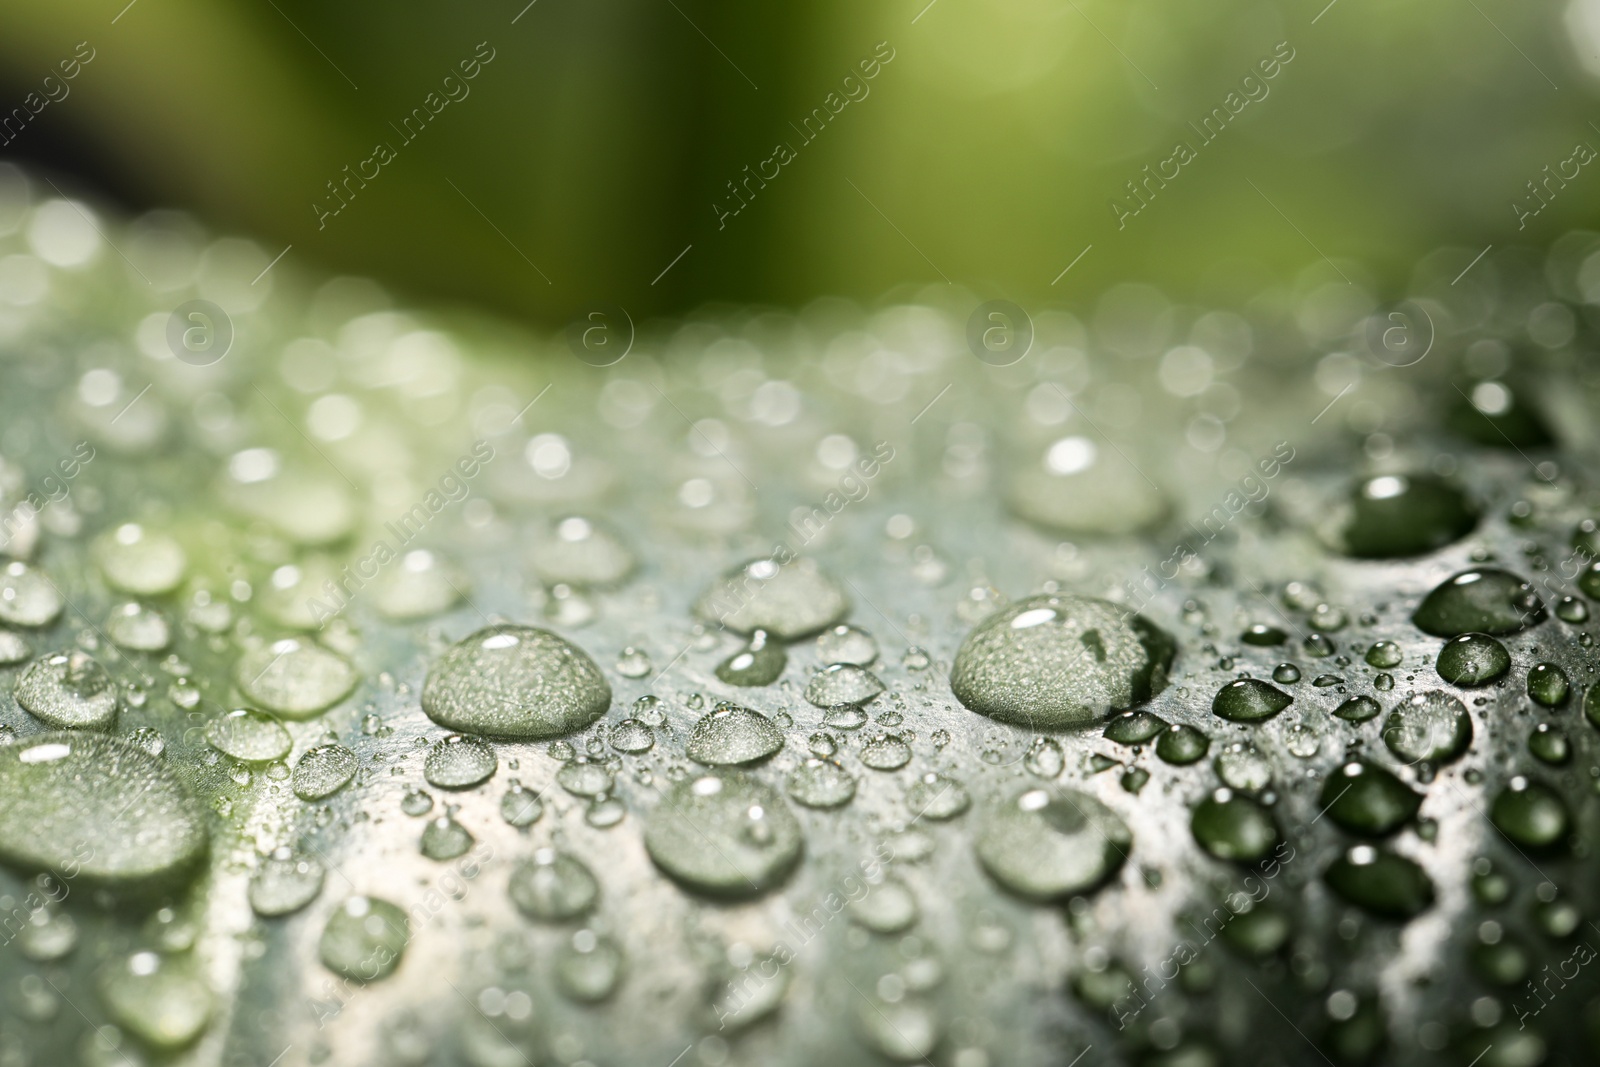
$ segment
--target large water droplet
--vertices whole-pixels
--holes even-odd
[[[437,788],[454,790],[467,789],[482,783],[492,777],[498,767],[498,758],[493,747],[478,739],[452,734],[434,743],[424,760],[424,778]]]
[[[1243,723],[1258,723],[1274,717],[1291,704],[1293,699],[1290,695],[1259,679],[1245,678],[1228,683],[1219,690],[1213,701],[1213,713],[1229,721]]]
[[[1410,764],[1426,761],[1435,764],[1447,763],[1462,755],[1470,743],[1473,731],[1470,715],[1462,701],[1437,689],[1411,695],[1396,706],[1385,723],[1383,733],[1384,742],[1396,756]]]
[[[1505,646],[1494,638],[1482,633],[1466,633],[1451,639],[1442,648],[1436,660],[1436,670],[1442,679],[1465,689],[1485,685],[1504,675],[1510,666],[1510,656]]]
[[[817,654],[823,665],[850,664],[863,667],[869,666],[878,658],[879,650],[875,639],[865,631],[851,625],[841,625],[830,628],[817,638]]]
[[[608,737],[611,746],[618,751],[631,754],[643,753],[654,746],[654,736],[649,726],[639,719],[630,717],[618,722],[610,731]]]
[[[714,582],[695,604],[695,613],[705,620],[720,622],[736,632],[749,634],[759,629],[782,641],[793,641],[839,622],[849,609],[849,602],[840,586],[811,559],[799,558],[781,566],[771,559],[759,559],[733,569]]]
[[[109,965],[100,975],[99,986],[101,997],[110,1015],[118,1024],[158,1049],[176,1049],[188,1045],[197,1038],[209,1022],[213,1005],[210,991],[186,961],[164,957],[154,952],[142,951]]]
[[[1350,761],[1329,776],[1321,791],[1319,805],[1332,821],[1351,833],[1377,837],[1393,833],[1415,816],[1423,799],[1387,770],[1366,762]]]
[[[555,976],[558,989],[566,996],[581,1003],[594,1003],[608,998],[621,980],[625,960],[622,950],[612,939],[598,935],[590,930],[580,930],[558,951],[555,962]]]
[[[800,825],[776,791],[753,778],[736,771],[719,771],[680,781],[667,792],[651,814],[645,832],[645,844],[653,860],[669,875],[691,888],[719,896],[750,896],[764,893],[783,880],[799,859],[803,843]]]
[[[1356,845],[1331,864],[1324,876],[1329,887],[1350,903],[1381,917],[1403,920],[1410,919],[1430,906],[1434,898],[1433,884],[1423,869],[1410,859],[1371,845]]]
[[[599,897],[599,885],[589,868],[576,858],[551,848],[541,848],[513,870],[508,886],[508,894],[513,903],[530,918],[546,922],[558,922],[575,918],[593,909]]]
[[[44,656],[29,665],[17,682],[14,695],[20,705],[47,725],[60,729],[109,729],[114,723],[119,707],[115,683],[101,664],[86,652],[74,650]]]
[[[1480,512],[1460,488],[1431,474],[1379,475],[1356,483],[1347,502],[1334,510],[1324,530],[1324,537],[1335,548],[1357,558],[1382,559],[1421,555],[1439,549],[1467,535],[1476,526]]]
[[[253,763],[266,763],[284,758],[291,750],[292,740],[287,730],[274,718],[252,709],[236,709],[214,719],[206,726],[206,739],[214,747],[226,755],[242,762]]]
[[[1440,637],[1452,637],[1471,632],[1494,635],[1514,633],[1542,621],[1545,614],[1543,604],[1528,584],[1514,574],[1494,568],[1477,568],[1453,575],[1426,595],[1411,619],[1423,632]]]
[[[328,919],[319,942],[320,960],[331,970],[357,982],[377,981],[391,974],[399,964],[409,939],[408,919],[402,908],[378,898],[358,895],[346,899]]]
[[[559,736],[584,728],[604,714],[611,702],[611,688],[594,662],[580,649],[553,633],[527,626],[499,625],[479,630],[450,649],[431,670],[423,687],[422,707],[431,719],[447,728],[480,735],[512,739],[536,739]]]
[[[746,764],[767,758],[783,746],[783,734],[770,719],[756,711],[736,705],[724,703],[696,723],[686,749],[689,758],[706,765],[731,765]]]
[[[828,759],[808,758],[789,775],[786,788],[789,794],[795,801],[808,807],[826,809],[840,806],[852,800],[856,790],[856,781],[838,762]]]
[[[1071,790],[1039,788],[1022,791],[989,810],[975,842],[980,863],[1001,884],[1020,895],[1037,900],[1055,900],[1088,891],[1108,879],[1121,865],[1133,841],[1127,825],[1107,806],[1087,794]]]
[[[1196,840],[1206,851],[1220,859],[1247,864],[1261,862],[1270,855],[1280,839],[1279,831],[1269,810],[1258,801],[1226,788],[1216,790],[1195,808],[1191,821],[1191,828]]]
[[[1015,603],[984,621],[967,636],[957,654],[951,673],[951,689],[966,707],[1000,721],[1038,728],[1057,728],[1084,724],[1147,699],[1164,688],[1175,649],[1172,639],[1145,619],[1107,601],[1076,596],[1037,596]]]
[[[1570,684],[1567,674],[1559,666],[1549,663],[1538,663],[1529,669],[1527,680],[1527,691],[1530,697],[1538,703],[1547,707],[1558,707],[1566,701],[1570,691]]]
[[[629,574],[635,564],[633,554],[615,535],[586,518],[570,516],[559,521],[550,533],[535,538],[530,556],[535,573],[548,585],[564,584],[580,587],[614,586]]]
[[[46,626],[59,617],[65,602],[63,596],[53,582],[42,573],[19,561],[12,561],[0,571],[0,621],[10,625],[34,628]]]
[[[325,876],[324,867],[314,858],[298,854],[284,846],[263,860],[251,880],[248,891],[249,904],[257,914],[269,918],[290,914],[306,906],[320,894]]]
[[[160,612],[136,602],[126,602],[113,608],[105,625],[105,632],[108,639],[118,647],[133,651],[155,652],[166,648],[171,640],[171,627],[166,617]]]
[[[189,871],[207,848],[207,834],[203,813],[165,761],[130,743],[97,734],[60,733],[37,735],[22,743],[0,748],[0,859],[29,869],[74,870],[91,881],[118,885],[160,880]]]
[[[770,639],[764,631],[757,630],[752,636],[748,647],[725,660],[715,668],[716,676],[725,683],[743,687],[758,687],[772,684],[782,675],[787,663],[787,655],[782,645]]]
[[[293,790],[298,797],[309,802],[320,801],[338,792],[352,780],[357,768],[357,758],[351,750],[341,745],[329,743],[317,746],[305,752],[294,769],[291,782]]]
[[[359,678],[353,666],[337,654],[301,638],[285,638],[268,645],[245,651],[236,665],[235,678],[241,692],[264,709],[292,719],[309,718],[336,704],[353,690]]]
[[[890,733],[881,733],[868,739],[861,751],[859,757],[863,765],[875,770],[884,771],[898,770],[909,762],[912,756],[911,746],[901,735]]]
[[[1558,792],[1546,785],[1518,776],[1512,779],[1493,801],[1489,814],[1493,824],[1515,844],[1532,849],[1548,849],[1560,844],[1571,830],[1571,817],[1566,803]]]
[[[1135,709],[1118,714],[1109,720],[1103,732],[1105,738],[1124,745],[1141,745],[1160,735],[1169,725],[1167,721],[1147,710]]]
[[[905,883],[891,877],[876,885],[869,886],[866,894],[848,904],[848,913],[853,920],[873,932],[886,935],[900,933],[910,928],[918,920],[919,910],[916,899]]]
[[[144,596],[162,595],[173,591],[183,579],[187,562],[185,553],[176,540],[167,535],[150,531],[136,524],[127,523],[105,533],[94,542],[91,549],[93,557],[111,585],[125,593]]]
[[[1074,535],[1105,536],[1131,533],[1155,525],[1169,513],[1169,501],[1117,448],[1105,449],[1086,436],[1068,436],[1055,441],[1044,453],[1041,461],[1018,470],[1009,481],[1007,503],[1018,516],[1051,530]]]

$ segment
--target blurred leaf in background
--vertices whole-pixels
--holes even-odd
[[[15,130],[0,157],[47,163],[134,207],[177,206],[333,269],[373,274],[416,296],[483,302],[532,321],[559,322],[594,302],[618,302],[637,314],[678,312],[708,301],[798,304],[825,293],[872,300],[895,286],[953,282],[1034,305],[1083,303],[1127,278],[1163,285],[1180,298],[1230,300],[1325,256],[1383,290],[1405,285],[1412,264],[1435,247],[1548,242],[1568,227],[1596,222],[1592,170],[1559,171],[1580,142],[1600,147],[1591,107],[1600,59],[1600,2],[1573,0],[1567,9],[1484,0],[1307,0],[1295,3],[1068,0],[902,0],[889,4],[750,5],[714,0],[515,0],[468,6],[415,3],[325,5],[286,0],[217,5],[188,0],[65,0],[51,5],[11,4],[0,18],[0,89],[8,114],[86,40],[95,52],[66,95]],[[333,184],[371,168],[336,217],[320,216]],[[460,63],[492,54],[469,81]]]

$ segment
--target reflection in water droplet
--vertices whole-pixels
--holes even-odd
[[[72,650],[42,657],[31,664],[17,681],[14,693],[17,703],[47,725],[61,729],[110,729],[117,715],[118,701],[115,685],[103,666],[86,652]]]

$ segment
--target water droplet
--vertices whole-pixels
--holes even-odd
[[[715,675],[725,683],[743,687],[758,687],[770,685],[782,675],[787,663],[787,655],[782,645],[769,639],[764,631],[758,630],[751,635],[749,646],[725,660],[715,668]]]
[[[141,596],[156,596],[172,592],[182,580],[187,566],[186,554],[176,540],[167,535],[150,531],[136,524],[128,522],[98,537],[91,547],[91,554],[110,585],[125,593]]]
[[[1553,443],[1554,439],[1539,412],[1531,404],[1523,389],[1514,390],[1502,381],[1485,380],[1474,383],[1466,395],[1449,396],[1450,405],[1446,415],[1446,426],[1451,432],[1478,444],[1494,448],[1519,450],[1545,447]]]
[[[611,689],[594,662],[580,649],[551,632],[525,626],[497,625],[477,631],[450,649],[430,671],[422,692],[422,708],[432,720],[445,727],[467,733],[512,739],[540,739],[565,734],[584,728],[604,714],[611,702]]]
[[[654,736],[649,726],[639,719],[630,717],[619,722],[609,731],[609,741],[612,747],[618,751],[631,754],[641,753],[649,750],[654,745]]]
[[[882,733],[868,739],[861,751],[859,757],[862,764],[874,770],[885,771],[896,770],[906,765],[912,757],[911,747],[901,735],[889,733]]]
[[[859,1031],[866,1044],[880,1055],[896,1063],[912,1063],[924,1061],[934,1052],[942,1038],[943,1030],[938,1013],[928,1004],[910,998],[892,1002],[875,993],[857,1005],[856,1014]]]
[[[619,798],[607,795],[593,797],[584,813],[584,822],[593,827],[603,829],[618,825],[626,816],[627,808]]]
[[[1371,696],[1361,695],[1344,700],[1332,713],[1337,717],[1350,722],[1365,722],[1377,716],[1381,710],[1379,703]]]
[[[806,760],[790,774],[786,787],[789,794],[796,802],[808,807],[824,809],[837,807],[847,803],[854,797],[857,782],[838,762],[829,759],[811,758]]]
[[[53,582],[42,573],[19,561],[12,561],[0,571],[0,621],[10,625],[34,628],[46,626],[58,617],[64,605],[64,598]]]
[[[1260,623],[1249,626],[1240,636],[1240,641],[1245,644],[1262,647],[1270,647],[1284,644],[1288,638],[1287,633],[1280,628]]]
[[[650,674],[653,669],[653,665],[647,653],[633,646],[627,646],[619,655],[615,665],[616,671],[624,677],[632,679],[642,678]]]
[[[535,538],[530,556],[535,573],[548,585],[563,584],[580,587],[604,587],[619,584],[634,568],[634,555],[613,533],[587,518],[571,516],[558,521],[550,532]]]
[[[539,821],[539,816],[544,815],[544,801],[539,799],[539,795],[513,778],[510,786],[500,800],[500,817],[512,826],[519,827],[530,826]]]
[[[919,671],[928,669],[932,662],[932,657],[924,650],[915,646],[908,648],[902,659],[902,664],[908,671]]]
[[[17,681],[14,694],[17,703],[47,725],[60,729],[110,729],[117,715],[118,701],[115,684],[101,664],[86,652],[71,650],[44,656],[30,664]]]
[[[1042,460],[1026,464],[1012,474],[1006,488],[1006,502],[1017,515],[1048,530],[1070,536],[1111,536],[1128,534],[1154,526],[1170,513],[1170,502],[1118,448],[1101,448],[1089,436],[1071,435],[1056,440],[1043,453]]]
[[[1289,694],[1257,679],[1245,678],[1228,683],[1220,689],[1213,701],[1213,712],[1223,719],[1241,723],[1258,723],[1274,717],[1291,704],[1293,699]]]
[[[1124,745],[1141,745],[1160,735],[1169,725],[1164,719],[1146,710],[1137,709],[1119,713],[1108,722],[1103,732],[1105,738]]]
[[[1436,659],[1436,669],[1441,678],[1455,685],[1466,688],[1482,686],[1502,676],[1510,668],[1510,656],[1504,645],[1492,637],[1479,633],[1467,633],[1453,638],[1444,645]]]
[[[1291,725],[1284,731],[1283,736],[1286,749],[1295,757],[1303,759],[1310,759],[1320,751],[1321,738],[1316,730],[1302,722]]]
[[[907,807],[915,818],[926,818],[933,821],[945,821],[964,813],[970,806],[971,800],[970,795],[962,783],[954,778],[935,772],[928,772],[920,777],[906,790],[905,799]]]
[[[292,740],[287,730],[276,720],[260,712],[249,709],[237,709],[211,720],[206,726],[206,739],[213,747],[236,760],[249,763],[266,763],[281,759],[288,755],[292,746]]]
[[[1334,654],[1335,646],[1328,638],[1319,633],[1312,633],[1305,636],[1302,642],[1302,647],[1306,654],[1314,658],[1325,658]]]
[[[1148,771],[1141,767],[1134,767],[1125,772],[1119,780],[1119,784],[1127,792],[1137,795],[1148,781],[1150,776]]]
[[[1513,633],[1538,623],[1545,617],[1543,604],[1528,584],[1515,575],[1503,570],[1485,567],[1468,570],[1452,576],[1426,595],[1412,617],[1413,624],[1431,636],[1450,637],[1470,633],[1497,635]]]
[[[817,654],[823,665],[848,664],[864,667],[871,665],[879,655],[878,645],[872,635],[856,627],[848,625],[838,625],[827,630],[817,638]]]
[[[1396,756],[1410,764],[1426,761],[1435,764],[1448,763],[1463,754],[1471,742],[1473,731],[1470,715],[1461,700],[1441,691],[1430,690],[1407,697],[1392,711],[1383,728],[1383,740]]]
[[[1345,627],[1348,623],[1348,614],[1340,607],[1321,602],[1314,608],[1309,617],[1309,621],[1316,630],[1323,632],[1335,632]]]
[[[799,858],[802,847],[801,827],[776,791],[741,772],[723,770],[675,783],[651,814],[645,832],[645,844],[654,862],[670,876],[693,889],[716,895],[749,896],[766,892],[784,879]]]
[[[624,956],[620,947],[612,940],[588,930],[580,930],[557,952],[554,969],[557,988],[566,996],[581,1003],[596,1003],[610,996],[620,981],[624,965]]]
[[[531,919],[548,922],[559,922],[576,918],[590,911],[598,901],[599,885],[589,868],[575,857],[551,848],[541,848],[514,869],[508,885],[508,894],[515,905]]]
[[[317,746],[307,751],[294,768],[292,778],[292,789],[302,800],[313,802],[325,799],[346,786],[354,777],[357,767],[357,758],[351,750],[341,745],[329,743]]]
[[[0,795],[7,798],[0,820],[0,859],[24,868],[52,870],[77,869],[88,881],[116,885],[135,885],[189,873],[207,847],[204,814],[166,763],[134,744],[95,733],[50,733],[28,737],[23,743],[0,747]]]
[[[1421,867],[1409,859],[1383,849],[1364,844],[1352,847],[1330,865],[1324,876],[1329,887],[1350,903],[1380,917],[1407,920],[1420,913],[1432,904],[1434,897],[1433,884]]]
[[[1232,744],[1216,757],[1213,763],[1220,779],[1231,789],[1248,794],[1259,794],[1272,783],[1272,767],[1270,761],[1256,749],[1243,743]]]
[[[1381,640],[1374,643],[1365,654],[1365,661],[1371,666],[1385,669],[1399,666],[1403,658],[1403,652],[1400,646],[1394,642]]]
[[[1540,663],[1530,668],[1527,678],[1527,691],[1529,696],[1538,703],[1547,707],[1557,707],[1564,703],[1569,695],[1570,687],[1567,675],[1559,666],[1549,663]]]
[[[967,636],[957,654],[951,676],[952,690],[965,707],[1003,722],[1043,729],[1085,724],[1143,701],[1164,688],[1175,649],[1172,639],[1140,616],[1104,600],[1065,595],[1033,597],[1019,602],[990,617]]]
[[[1334,509],[1324,537],[1337,549],[1357,558],[1384,559],[1423,555],[1454,542],[1470,533],[1477,523],[1480,513],[1462,490],[1449,481],[1427,474],[1383,475],[1362,480],[1354,486],[1347,501]]]
[[[1121,865],[1133,841],[1127,826],[1110,808],[1088,795],[1074,790],[1037,788],[1020,792],[989,810],[976,840],[977,856],[988,873],[1009,890],[1035,900],[1056,900],[1086,892],[1108,879]]]
[[[0,630],[0,667],[11,666],[24,662],[30,658],[32,653],[24,639],[17,633],[7,630]]]
[[[1300,681],[1301,673],[1298,667],[1289,661],[1278,665],[1272,673],[1273,680],[1282,684],[1290,684]]]
[[[884,691],[885,687],[879,679],[866,669],[848,664],[836,664],[823,669],[810,680],[804,694],[807,701],[820,708],[829,708],[841,705],[859,705],[869,702]]]
[[[613,788],[614,782],[611,774],[603,764],[592,761],[587,757],[580,756],[560,768],[556,775],[556,783],[572,795],[582,797],[596,797],[607,793]]]
[[[69,914],[45,906],[35,908],[14,935],[19,950],[24,957],[35,962],[50,962],[64,958],[73,951],[78,941],[78,926]]]
[[[752,763],[769,757],[783,746],[783,735],[770,719],[756,711],[736,705],[724,703],[696,723],[686,749],[689,758],[706,765],[732,765]]]
[[[168,1050],[181,1048],[193,1042],[209,1023],[213,1007],[211,992],[186,961],[164,957],[144,950],[109,965],[100,975],[99,990],[108,1013],[116,1023],[157,1049]]]
[[[867,713],[859,706],[848,704],[832,706],[826,710],[824,716],[824,724],[835,729],[852,730],[860,728],[868,721]]]
[[[285,638],[268,645],[246,651],[236,665],[235,678],[241,692],[260,707],[292,719],[309,718],[336,704],[354,689],[359,677],[351,663],[335,653],[300,638]]]
[[[1321,808],[1333,822],[1351,833],[1376,837],[1391,834],[1414,818],[1422,802],[1422,796],[1414,792],[1389,771],[1363,761],[1350,761],[1328,777],[1321,791],[1319,802]]]
[[[1561,843],[1571,830],[1571,817],[1566,803],[1558,792],[1546,785],[1518,776],[1512,779],[1493,801],[1489,813],[1492,823],[1515,844],[1531,849],[1547,849]]]
[[[659,728],[666,725],[667,719],[659,697],[648,694],[639,698],[634,704],[634,712],[638,719],[647,726],[654,728]]]
[[[1280,834],[1270,811],[1256,800],[1226,788],[1219,788],[1197,806],[1191,820],[1191,829],[1196,841],[1209,853],[1219,859],[1248,864],[1261,862],[1269,856],[1280,840]]]
[[[480,784],[494,775],[498,766],[498,755],[490,745],[479,739],[453,734],[433,743],[424,761],[424,778],[437,788],[455,790],[467,789]]]
[[[461,856],[470,850],[475,841],[471,834],[449,813],[430,820],[426,825],[420,839],[420,852],[427,858],[441,862]]]
[[[399,964],[410,937],[407,916],[400,907],[378,898],[358,895],[347,899],[335,910],[326,923],[319,942],[319,957],[326,967],[356,982],[372,982],[387,977]]]
[[[1192,764],[1203,758],[1209,750],[1210,738],[1203,732],[1186,724],[1174,724],[1159,734],[1156,743],[1156,754],[1165,762],[1176,765]]]
[[[171,627],[166,617],[160,612],[136,602],[126,602],[113,608],[106,622],[105,631],[107,638],[118,647],[133,651],[155,652],[166,648],[171,640]]]
[[[1543,762],[1552,765],[1563,765],[1570,760],[1572,751],[1571,744],[1565,733],[1548,723],[1539,723],[1531,734],[1528,741],[1529,752]]]
[[[889,935],[903,932],[915,924],[919,916],[919,909],[915,897],[904,883],[894,878],[886,878],[880,884],[869,886],[866,895],[851,902],[847,909],[851,919],[867,929],[879,934]]]
[[[409,816],[416,817],[426,814],[432,809],[434,802],[432,795],[423,790],[411,789],[406,792],[401,799],[400,806],[403,813]]]
[[[313,858],[297,854],[285,847],[277,849],[271,856],[262,860],[249,885],[248,896],[251,907],[259,915],[270,918],[291,914],[306,906],[320,894],[325,878],[324,867]]]
[[[461,586],[470,586],[468,578],[436,553],[423,549],[416,549],[401,555],[398,565],[381,570],[369,588],[375,606],[380,613],[390,619],[405,621],[425,618],[448,610],[462,598]]]
[[[1049,738],[1036,738],[1027,751],[1024,758],[1024,767],[1031,773],[1047,779],[1053,779],[1059,776],[1065,768],[1065,756],[1059,743]]]
[[[714,582],[695,605],[695,613],[704,620],[719,622],[738,633],[749,634],[761,629],[780,641],[793,641],[838,623],[849,609],[849,602],[840,586],[811,559],[801,558],[782,565],[770,559],[758,559],[733,569]]]
[[[1590,613],[1585,602],[1577,597],[1565,596],[1558,601],[1554,610],[1557,617],[1564,622],[1574,625],[1578,625],[1587,621]]]

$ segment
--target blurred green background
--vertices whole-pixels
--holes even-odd
[[[61,98],[14,130],[0,157],[48,166],[129,207],[178,206],[310,264],[375,275],[414,299],[471,300],[535,322],[559,322],[589,303],[615,302],[638,314],[679,312],[713,300],[795,305],[825,293],[871,300],[897,287],[949,281],[1032,306],[1081,304],[1123,279],[1155,281],[1180,299],[1225,301],[1326,255],[1392,294],[1431,248],[1547,243],[1571,226],[1595,223],[1600,178],[1587,167],[1521,230],[1512,203],[1583,141],[1600,148],[1593,72],[1600,67],[1600,0],[1525,5],[1499,0],[1310,0],[1281,4],[1226,0],[934,0],[780,5],[703,0],[512,0],[483,3],[318,4],[303,0],[62,0],[8,4],[0,19],[0,108],[16,109],[83,40],[95,51]],[[1285,40],[1295,56],[1209,145],[1191,130]],[[1109,203],[1183,139],[1199,154],[1120,230]],[[395,130],[483,41],[495,57],[409,144]],[[314,205],[382,140],[398,155],[321,230]],[[797,126],[884,46],[895,57],[807,144]],[[782,141],[796,156],[720,228],[717,206],[733,206],[727,184],[770,157]]]

